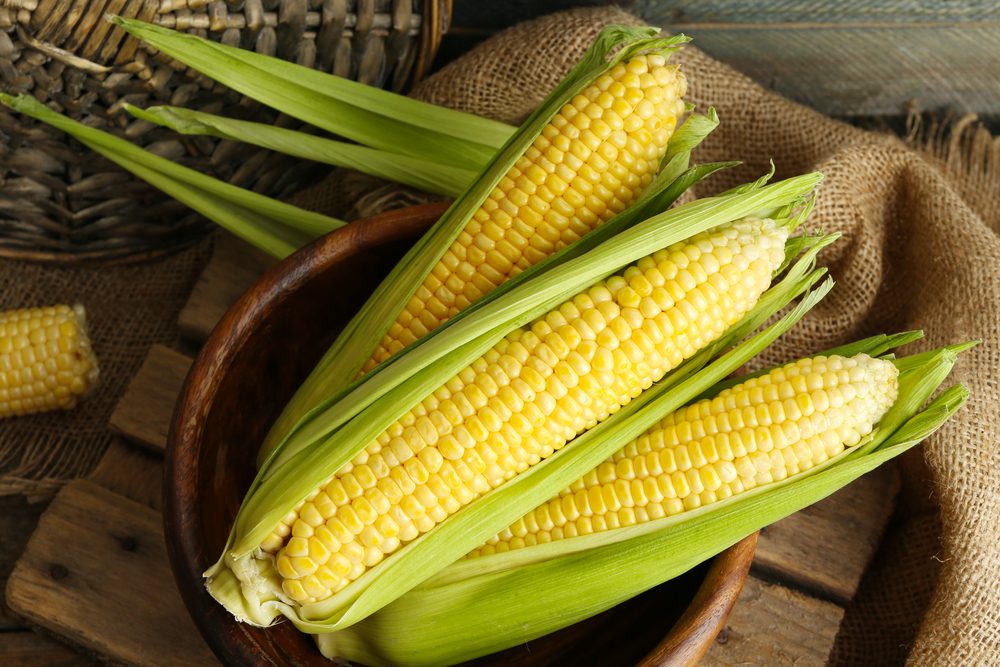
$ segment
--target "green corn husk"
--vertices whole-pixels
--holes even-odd
[[[178,61],[231,88],[277,110],[334,134],[376,149],[437,162],[442,165],[478,170],[488,163],[514,131],[508,125],[473,115],[443,108],[275,58],[232,47],[130,18],[112,16],[111,22]]]
[[[869,436],[852,449],[814,469],[701,508],[646,523],[456,562],[371,616],[341,631],[315,637],[324,656],[358,661],[368,665],[449,665],[514,646],[580,621],[681,574],[761,528],[818,501],[928,437],[963,405],[969,392],[959,384],[945,390],[925,408],[921,408],[947,375],[966,343],[899,360],[896,364],[900,371],[898,399]],[[905,334],[895,340],[869,339],[828,353],[878,353],[913,336]],[[716,386],[711,395],[734,383],[745,381],[745,377]]]
[[[617,64],[641,52],[656,52],[668,56],[689,40],[686,36],[658,37],[658,29],[609,26],[598,37],[583,58],[500,150],[475,182],[461,195],[428,233],[408,252],[376,290],[356,316],[351,320],[292,399],[266,438],[265,449],[269,451],[283,441],[299,420],[323,401],[350,384],[403,307],[501,178],[525,151],[560,108],[594,80]]]
[[[477,173],[472,170],[442,164],[426,159],[380,150],[261,123],[237,120],[203,112],[168,106],[152,107],[144,110],[125,103],[124,108],[135,117],[166,127],[185,135],[205,135],[230,140],[241,141],[300,158],[357,170],[376,177],[393,181],[432,193],[456,197],[475,179]]]
[[[514,328],[528,322],[585,287],[658,248],[750,213],[782,206],[806,194],[818,178],[812,174],[745,194],[717,198],[707,204],[696,202],[671,211],[673,224],[664,224],[661,215],[626,230],[582,256],[555,267],[478,309],[475,315],[454,319],[358,382],[321,421],[330,427],[292,452],[280,447],[263,465],[241,508],[222,559],[206,573],[210,592],[238,617],[263,626],[283,614],[305,631],[318,632],[342,628],[372,613],[478,544],[588,470],[623,443],[612,429],[635,410],[690,375],[677,400],[689,400],[749,359],[805,313],[829,288],[828,283],[806,298],[802,306],[716,363],[708,364],[716,354],[736,342],[814,284],[824,272],[812,269],[816,251],[833,237],[818,242],[735,328],[602,424],[549,459],[474,502],[375,567],[338,594],[313,606],[293,607],[278,599],[278,585],[271,579],[268,558],[257,559],[259,543],[291,508],[303,499],[391,423]],[[623,429],[624,437],[635,436]]]
[[[290,205],[224,182],[175,163],[140,148],[123,139],[72,120],[53,111],[28,95],[11,96],[0,92],[0,103],[65,132],[124,168],[237,235],[276,257],[284,257],[313,239],[346,224],[342,221]]]

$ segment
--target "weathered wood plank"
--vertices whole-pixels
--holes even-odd
[[[844,2],[835,0],[700,0],[636,0],[624,3],[633,11],[647,18],[671,22],[698,23],[846,23],[860,25],[875,23],[939,25],[943,24],[1000,21],[1000,7],[996,3],[980,2],[942,2],[938,0],[869,0],[865,2]]]
[[[28,630],[0,632],[0,665],[7,667],[90,667],[98,664],[91,659],[52,639]]]
[[[129,385],[110,418],[110,425],[113,430],[131,441],[161,453],[165,447],[174,404],[192,362],[190,358],[165,346],[153,345],[142,366]]]
[[[753,570],[769,579],[777,580],[789,586],[844,605],[854,597],[863,575],[873,557],[894,507],[894,500],[899,487],[898,473],[892,466],[884,466],[861,478],[835,494],[764,529],[758,542]]]
[[[115,439],[111,444],[93,472],[89,476],[89,480],[105,488],[136,502],[157,510],[162,508],[162,458],[156,454]]]
[[[739,665],[798,666],[825,664],[833,645],[844,611],[838,605],[811,597],[776,584],[769,583],[750,575],[727,623],[700,665],[706,667]]]
[[[1000,77],[996,76],[996,53],[1000,52],[1000,5],[995,3],[939,2],[932,0],[878,0],[874,2],[841,3],[830,0],[771,0],[762,3],[749,0],[624,0],[616,3],[652,24],[692,36],[697,47],[779,93],[829,115],[846,117],[902,115],[912,103],[922,110],[948,109],[990,116],[1000,114]],[[611,4],[589,0],[581,3],[553,2],[518,2],[508,3],[456,2],[452,32],[444,39],[441,60],[452,59],[494,33],[513,24],[565,8],[567,4]]]
[[[828,25],[811,27],[758,25],[672,24],[669,29],[691,35],[697,47],[781,94],[830,115],[850,117],[903,114],[911,103],[923,110],[952,109],[957,111],[990,114],[1000,113],[1000,79],[996,75],[995,53],[1000,52],[1000,24],[956,27],[859,27]]]
[[[0,496],[0,592],[3,591],[17,559],[21,556],[32,532],[37,524],[39,518],[46,507],[45,503],[28,503],[23,496]],[[0,638],[8,631],[12,631],[23,627],[21,621],[10,614],[4,605],[0,604]],[[0,665],[8,664],[0,659]],[[0,658],[4,655],[0,648]]]
[[[221,232],[217,238],[214,253],[192,291],[190,298],[180,313],[178,322],[181,335],[196,342],[203,342],[231,304],[265,271],[276,262],[273,258],[229,233]]]
[[[29,542],[25,554],[18,563],[8,585],[7,600],[12,609],[27,620],[111,661],[132,665],[206,665],[217,664],[189,618],[173,582],[162,537],[159,513],[89,481],[72,481],[56,496]],[[66,545],[88,545],[84,548],[69,549]]]

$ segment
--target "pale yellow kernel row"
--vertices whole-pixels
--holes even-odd
[[[806,358],[747,381],[674,412],[557,495],[497,534],[469,556],[486,555],[569,537],[580,536],[678,514],[811,469],[859,443],[874,427],[896,399],[898,373],[892,363],[863,355],[847,358],[838,356]]]

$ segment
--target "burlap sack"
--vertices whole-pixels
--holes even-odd
[[[210,243],[207,239],[197,245],[154,261],[120,266],[53,266],[0,259],[0,309],[81,302],[86,308],[90,333],[101,369],[101,381],[75,410],[0,420],[0,495],[21,493],[37,499],[53,495],[64,482],[86,474],[98,461],[112,438],[108,425],[110,414],[153,343],[171,343],[177,339],[177,315],[209,255]]]
[[[961,361],[953,375],[973,391],[968,406],[905,464],[901,511],[845,620],[831,659],[844,665],[1000,665],[1000,508],[1000,392],[995,375],[1000,364],[1000,228],[1000,142],[964,122],[947,133],[931,127],[911,137],[919,151],[892,137],[870,133],[832,120],[763,89],[735,71],[689,46],[676,57],[690,81],[688,99],[704,111],[710,104],[718,109],[723,124],[695,154],[698,161],[742,159],[744,165],[713,178],[697,194],[707,195],[760,175],[773,157],[779,178],[818,169],[826,175],[810,225],[816,229],[841,231],[845,236],[822,256],[839,285],[799,326],[768,351],[758,363],[775,363],[869,334],[922,327],[928,334],[922,348],[979,337],[984,343]],[[639,22],[617,8],[575,9],[520,25],[494,37],[419,85],[413,95],[432,102],[514,123],[521,121],[577,60],[604,24]],[[335,209],[343,215],[363,215],[415,197],[414,193],[369,179],[338,174],[302,197],[304,202]]]

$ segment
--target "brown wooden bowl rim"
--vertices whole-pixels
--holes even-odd
[[[233,617],[210,596],[203,585],[202,571],[209,564],[199,564],[201,520],[193,501],[198,478],[198,452],[205,408],[214,396],[213,385],[205,381],[221,371],[241,349],[230,341],[242,339],[256,326],[256,313],[263,303],[280,303],[321,269],[373,243],[390,241],[409,231],[419,231],[428,221],[440,217],[448,203],[437,202],[399,209],[342,227],[302,248],[270,269],[230,307],[206,340],[186,378],[172,418],[165,455],[163,494],[163,526],[170,565],[183,601],[208,645],[224,664],[238,665],[249,664],[259,657],[241,642],[232,641],[229,634],[209,631],[221,623],[234,623]],[[657,647],[639,663],[644,667],[693,665],[709,649],[741,592],[754,554],[757,537],[756,532],[716,556],[694,598]],[[705,582],[718,582],[708,587]]]

